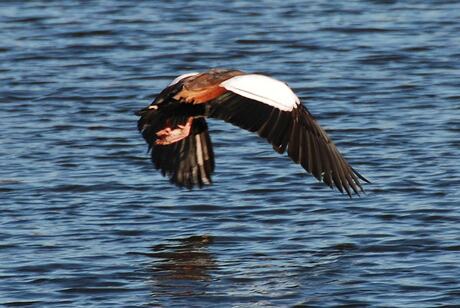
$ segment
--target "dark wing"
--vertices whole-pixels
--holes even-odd
[[[170,181],[178,186],[190,188],[194,186],[201,186],[211,183],[211,175],[214,170],[214,157],[211,140],[208,131],[207,123],[204,118],[194,118],[192,124],[190,135],[183,139],[172,144],[166,145],[155,144],[157,137],[156,133],[167,126],[174,127],[185,124],[189,117],[185,112],[183,116],[169,112],[183,105],[185,109],[191,107],[177,102],[171,103],[172,98],[183,86],[179,83],[168,87],[160,93],[152,104],[136,113],[140,117],[138,121],[138,128],[148,145],[151,152],[151,158],[155,168],[160,170],[163,175],[169,177]]]
[[[178,186],[190,188],[197,186],[201,187],[207,184],[211,184],[211,175],[214,170],[214,157],[211,140],[208,131],[207,123],[204,118],[195,118],[192,123],[190,135],[180,141],[167,145],[161,145],[155,144],[156,136],[151,132],[147,134],[143,133],[149,136],[148,143],[151,150],[151,158],[155,168],[160,170],[163,175],[169,177],[170,181]],[[173,126],[180,124],[184,124],[186,120],[168,119]]]
[[[257,132],[259,136],[267,139],[278,153],[283,153],[287,150],[288,156],[295,162],[301,164],[304,169],[331,187],[336,186],[343,194],[344,190],[350,197],[353,190],[357,195],[362,189],[359,179],[369,182],[350,166],[324,131],[305,107],[300,104],[296,106],[290,111],[284,111],[271,105],[231,92],[227,92],[206,105],[206,114],[211,117],[218,118],[252,132]]]

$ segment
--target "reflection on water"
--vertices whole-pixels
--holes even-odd
[[[152,295],[154,297],[160,294],[167,294],[181,296],[191,296],[205,293],[206,287],[212,279],[210,272],[218,267],[212,255],[208,250],[208,246],[214,242],[212,236],[206,235],[200,236],[193,236],[181,239],[177,239],[171,240],[164,244],[160,244],[152,247],[152,253],[148,254],[153,260],[151,264],[151,280],[153,288]]]

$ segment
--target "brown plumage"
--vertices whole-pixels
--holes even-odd
[[[283,154],[286,150],[289,157],[318,179],[331,187],[335,186],[338,190],[351,196],[352,192],[358,194],[363,190],[360,181],[370,182],[350,166],[324,131],[287,85],[274,79],[261,75],[247,74],[237,70],[213,69],[203,73],[189,74],[180,76],[161,92],[151,104],[137,113],[140,117],[137,127],[150,147],[153,165],[177,185],[190,188],[211,183],[211,175],[214,170],[214,157],[205,117],[217,118],[257,134],[271,143],[275,151]]]

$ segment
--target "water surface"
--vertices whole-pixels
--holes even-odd
[[[96,2],[76,1],[4,1],[0,3],[0,128],[0,304],[6,306],[66,307],[213,306],[324,306],[423,307],[460,305],[460,192],[460,91],[460,3],[456,1],[309,1],[216,2],[196,1],[123,1],[105,0]],[[217,162],[214,185],[200,190],[179,190],[152,169],[144,142],[137,132],[134,111],[148,104],[176,75],[213,67],[226,67],[269,74],[288,83],[327,130],[353,166],[372,181],[363,197],[351,199],[318,183],[285,157],[277,155],[265,141],[223,122],[209,121]]]

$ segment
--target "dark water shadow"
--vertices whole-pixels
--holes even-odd
[[[209,245],[213,243],[213,237],[208,235],[202,235],[170,240],[165,243],[154,246],[148,256],[152,258],[150,269],[152,290],[151,294],[153,298],[157,298],[164,296],[174,296],[183,297],[204,295],[208,289],[208,286],[213,279],[212,275],[212,271],[217,269],[217,265],[213,255],[208,250]]]

